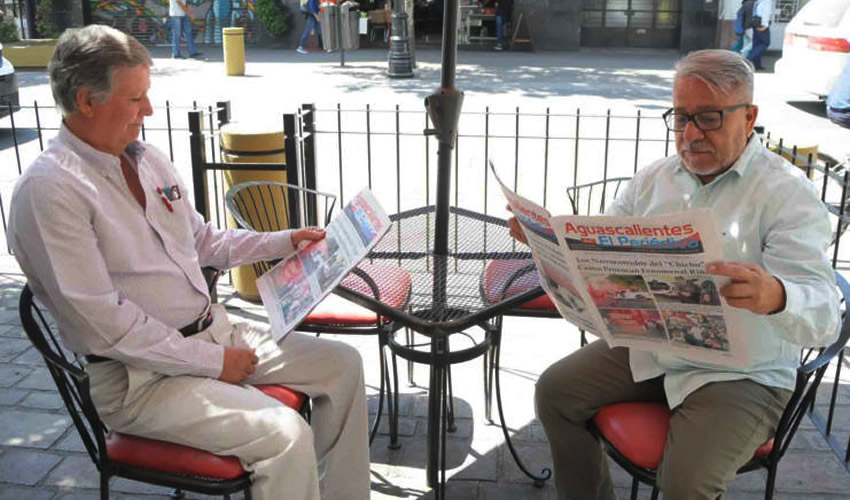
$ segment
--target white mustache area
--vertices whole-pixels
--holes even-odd
[[[682,145],[682,152],[701,153],[714,153],[714,148],[707,144],[697,143],[687,143]]]

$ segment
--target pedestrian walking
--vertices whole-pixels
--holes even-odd
[[[302,0],[301,5],[301,10],[305,17],[305,28],[300,40],[299,45],[296,50],[298,53],[306,55],[308,52],[305,47],[309,38],[310,33],[315,31],[320,49],[322,45],[321,20],[319,16],[319,4],[318,0]]]
[[[769,27],[773,12],[773,0],[757,0],[754,6],[753,19],[753,37],[752,48],[747,57],[753,64],[756,70],[763,70],[764,68],[761,59],[762,55],[770,45],[770,31]]]
[[[177,59],[183,59],[180,48],[181,36],[185,39],[189,53],[189,57],[195,58],[203,55],[195,47],[192,35],[192,20],[194,20],[194,14],[188,6],[183,0],[169,0],[169,15],[171,24],[172,36],[172,58]]]

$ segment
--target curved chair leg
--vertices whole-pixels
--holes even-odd
[[[503,435],[509,451],[515,462],[522,472],[533,481],[534,486],[540,488],[544,487],[544,482],[553,476],[550,468],[544,467],[541,471],[541,475],[539,476],[533,474],[527,469],[518,455],[513,445],[509,434],[504,415],[500,387],[499,361],[500,343],[500,332],[495,330],[492,334],[493,342],[491,349],[494,351],[492,367],[494,372],[495,384],[495,392],[498,412]]]
[[[407,360],[407,368],[408,386],[413,387],[417,387],[414,379],[414,366],[413,361]],[[409,328],[405,327],[406,344],[409,348],[413,343],[414,339],[414,335],[413,331]]]
[[[446,368],[447,390],[447,398],[448,398],[446,411],[447,419],[447,431],[451,433],[456,432],[457,428],[455,421],[455,416],[453,398],[451,368],[451,364],[448,364]]]
[[[382,339],[379,343],[380,382],[378,407],[375,418],[370,432],[369,443],[371,445],[378,431],[382,415],[385,396],[387,392],[385,385],[386,380],[388,380],[387,367],[384,345]],[[389,413],[392,414],[392,406],[388,401]]]
[[[243,494],[244,500],[252,500],[251,490],[250,489],[250,485],[247,485],[243,491]]]
[[[659,492],[659,491],[657,487],[653,487],[653,489],[651,495],[650,500],[658,500]]]
[[[639,483],[637,479],[638,478],[633,477],[632,480],[630,499],[631,500],[638,500],[637,495],[638,495]]]
[[[777,464],[774,463],[773,466],[768,468],[768,475],[766,480],[765,489],[765,500],[772,500],[775,486],[776,473],[778,471],[776,470]]]
[[[586,335],[586,331],[582,329],[581,331],[580,329],[580,346],[583,347],[588,344],[588,341]]]
[[[100,496],[101,500],[109,500],[109,476],[101,471],[100,478]]]
[[[389,409],[390,413],[389,417],[390,421],[390,442],[388,446],[391,449],[399,449],[401,446],[398,436],[399,406],[399,389],[397,362],[397,358],[395,353],[391,353],[392,369],[392,382],[395,389],[391,394],[388,394],[388,401],[391,397],[393,404]]]

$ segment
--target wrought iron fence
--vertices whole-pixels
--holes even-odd
[[[642,114],[624,115],[611,112],[596,114],[574,111],[499,109],[489,107],[462,113],[454,155],[452,201],[455,206],[506,218],[502,197],[488,169],[488,159],[493,159],[502,179],[520,193],[547,207],[552,213],[572,213],[567,190],[598,180],[632,176],[640,167],[674,152],[673,140],[659,117]],[[320,107],[304,104],[294,113],[282,115],[280,123],[286,134],[286,162],[260,168],[284,170],[311,188],[336,194],[343,203],[363,186],[369,186],[390,213],[433,203],[437,143],[422,131],[431,127],[426,112],[392,107]],[[223,168],[240,168],[224,164],[218,139],[220,127],[230,120],[228,103],[176,106],[166,100],[144,126],[141,137],[167,152],[184,179],[194,179],[196,205],[221,228],[225,223]],[[1,131],[0,213],[4,226],[12,186],[25,167],[34,160],[60,126],[56,112],[45,113],[46,106],[33,102],[1,121],[0,126],[9,123],[8,138]],[[825,155],[801,154],[789,141],[762,134],[763,141],[801,167],[818,187],[832,217],[835,237],[831,255],[834,268],[845,269],[838,251],[841,237],[850,222],[845,214],[848,196],[848,164]],[[834,426],[835,412],[850,409],[848,393],[839,389],[843,355],[837,364],[827,403],[813,406],[812,419],[848,469],[850,465],[850,441]]]

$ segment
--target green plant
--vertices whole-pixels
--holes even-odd
[[[58,7],[56,0],[38,0],[36,8],[36,28],[40,36],[46,38],[56,38],[60,34],[59,29],[55,22],[55,13]]]
[[[281,38],[287,33],[290,27],[290,19],[291,15],[288,7],[278,2],[279,0],[257,0],[255,5],[260,22],[266,31],[274,38]]]
[[[7,22],[0,22],[0,43],[7,43],[19,41],[19,38],[17,26],[15,24]]]

